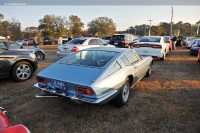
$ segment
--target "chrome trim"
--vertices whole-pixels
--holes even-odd
[[[76,95],[71,94],[69,94],[73,96],[66,95],[65,93],[57,93],[55,90],[51,91],[48,90],[48,87],[39,87],[39,84],[37,83],[33,86],[35,87],[41,89],[39,90],[45,91],[56,94],[57,95],[63,96],[69,98],[74,101],[78,100],[79,101],[90,103],[94,104],[98,104],[102,102],[108,98],[112,96],[116,93],[117,93],[117,90],[114,90],[110,92],[110,93],[103,97],[98,99],[89,98],[87,97],[83,97],[82,95],[78,95],[74,94]]]

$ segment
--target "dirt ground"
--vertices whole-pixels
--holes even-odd
[[[4,107],[9,112],[8,117],[12,125],[21,123],[28,127],[32,133],[52,133],[81,132],[85,133],[92,132],[105,133],[124,132],[137,132],[142,133],[146,132],[151,133],[157,132],[161,133],[200,133],[200,63],[197,62],[197,57],[189,55],[189,50],[184,47],[178,47],[178,49],[170,52],[165,61],[155,60],[152,71],[152,75],[149,77],[145,77],[132,88],[128,105],[118,108],[109,103],[100,106],[83,103],[84,104],[76,104],[64,97],[52,98],[35,98],[35,95],[41,92],[33,86],[36,82],[36,78],[35,75],[40,71],[59,59],[55,54],[57,48],[56,44],[51,46],[39,46],[44,49],[47,55],[45,61],[39,61],[39,67],[31,79],[25,82],[18,83],[13,81],[12,79],[8,79],[0,80],[0,106]]]

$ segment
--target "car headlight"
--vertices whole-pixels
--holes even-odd
[[[34,53],[31,53],[30,56],[31,57],[35,59],[36,57]]]

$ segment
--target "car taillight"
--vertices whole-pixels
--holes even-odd
[[[76,87],[76,89],[75,89],[77,93],[79,93],[89,95],[93,95],[93,93],[91,89],[87,88]]]
[[[162,45],[153,45],[152,48],[162,48]]]
[[[122,40],[122,44],[126,44],[126,41],[124,40]]]
[[[46,79],[44,79],[39,77],[35,78],[38,80],[36,81],[45,85],[47,84],[47,83]]]
[[[80,50],[75,46],[74,46],[71,51],[72,52],[78,52]]]
[[[108,44],[110,44],[111,43],[109,39]]]

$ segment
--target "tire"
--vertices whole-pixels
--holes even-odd
[[[39,60],[43,60],[44,58],[44,54],[41,52],[36,52],[35,55],[36,55],[36,59]]]
[[[152,70],[152,64],[151,64],[145,76],[148,77],[150,77]]]
[[[28,62],[24,61],[21,61],[19,62],[13,66],[12,70],[11,75],[13,79],[14,80],[18,82],[21,82],[27,80],[31,78],[33,74],[33,69],[32,65]]]
[[[120,90],[120,91],[117,96],[113,99],[113,104],[119,107],[123,106],[124,105],[128,102],[130,91],[130,83],[129,78],[126,78],[126,79],[121,89]]]
[[[165,60],[165,57],[166,55],[164,51],[163,56],[163,57],[159,59],[161,60]]]

